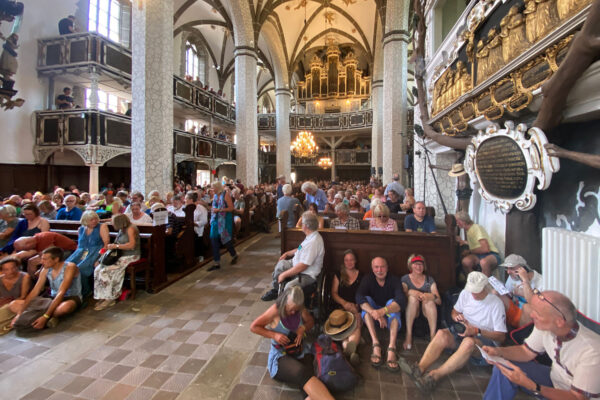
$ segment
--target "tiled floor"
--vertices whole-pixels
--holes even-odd
[[[18,337],[12,332],[0,338],[0,398],[13,399],[146,399],[301,399],[300,392],[272,380],[265,371],[269,342],[249,332],[249,323],[268,306],[259,299],[269,284],[271,271],[279,254],[279,240],[273,235],[261,235],[241,246],[240,260],[236,266],[229,266],[227,255],[221,271],[214,272],[198,271],[157,294],[151,296],[142,291],[136,300],[123,302],[109,310],[94,312],[91,306],[61,322],[57,328],[26,337]],[[341,399],[402,399],[423,398],[405,375],[391,373],[384,369],[376,370],[366,363],[359,369],[364,381],[353,391],[335,397]],[[489,369],[466,368],[441,383],[433,398],[440,399],[480,399],[489,377]],[[424,350],[426,342],[418,340],[408,357],[414,359]],[[368,360],[369,346],[363,345],[360,352],[362,360]]]

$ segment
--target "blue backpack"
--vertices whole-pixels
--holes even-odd
[[[321,334],[313,346],[315,354],[314,367],[315,365],[315,374],[326,386],[332,392],[343,392],[353,389],[358,382],[358,376],[352,367],[344,357],[338,346],[332,340],[328,335]]]

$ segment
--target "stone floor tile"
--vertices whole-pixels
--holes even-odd
[[[278,400],[281,392],[281,388],[270,386],[258,386],[253,396],[252,400]]]
[[[160,390],[152,398],[152,400],[174,400],[179,394],[179,393]]]
[[[116,336],[107,342],[106,345],[111,346],[118,347],[122,347],[130,338],[126,336]]]
[[[5,372],[13,369],[16,368],[25,363],[28,359],[24,357],[18,356],[12,356],[1,363],[0,364],[0,372]]]
[[[43,384],[43,387],[57,391],[62,389],[73,381],[78,375],[66,372],[65,373],[61,373],[55,376],[47,382]]]
[[[48,389],[42,388],[37,388],[25,396],[20,399],[23,400],[45,400],[49,398],[53,393],[54,395],[54,391]]]
[[[108,380],[117,382],[119,381],[129,373],[134,367],[130,366],[120,365],[116,365],[103,376],[103,378]]]
[[[230,323],[237,324],[241,321],[242,317],[238,315],[229,315],[225,320],[226,323]]]
[[[461,391],[472,391],[477,390],[478,392],[478,387],[471,374],[454,373],[450,375],[450,380],[452,384],[453,389],[458,392]]]
[[[167,327],[165,328],[157,328],[157,330],[153,336],[152,338],[154,339],[165,340],[165,341],[170,340],[170,338],[173,334],[177,332],[176,328]]]
[[[49,347],[35,345],[17,354],[25,358],[32,359],[42,354],[50,349]]]
[[[204,322],[200,328],[198,328],[198,331],[201,332],[211,332],[219,326],[219,322]]]
[[[117,364],[104,361],[100,361],[102,362],[98,362],[82,373],[82,375],[94,378],[99,378],[103,376],[107,372]]]
[[[171,355],[161,364],[158,370],[168,372],[175,372],[179,370],[183,364],[187,361],[188,357],[184,356],[176,355]]]
[[[250,365],[261,366],[266,368],[268,359],[268,354],[266,353],[262,353],[256,352],[252,357],[249,362]]]
[[[194,332],[186,341],[186,343],[194,344],[199,345],[205,343],[206,339],[210,338],[210,333],[206,332]]]
[[[242,399],[251,399],[254,394],[256,390],[257,386],[240,383],[240,384],[235,385],[227,399],[235,400]]]
[[[228,317],[229,313],[225,314],[226,313],[213,313],[209,319],[208,318],[207,322],[217,322],[219,323],[224,322],[227,317]]]
[[[97,363],[97,361],[86,359],[82,359],[77,362],[67,369],[67,372],[70,372],[76,374],[81,374],[93,366]]]
[[[474,392],[462,391],[460,392],[456,392],[458,396],[459,400],[478,400],[482,398],[482,393],[478,392]]]
[[[105,359],[104,357],[104,361],[118,363],[132,352],[131,350],[127,350],[118,348],[119,349],[114,349]]]
[[[192,336],[194,332],[187,330],[177,330],[170,336],[169,336],[167,340],[172,341],[181,342],[185,342]]]
[[[149,352],[142,351],[138,349],[132,352],[127,356],[121,360],[120,359],[119,364],[133,366],[137,366],[139,365],[149,357],[151,353]]]
[[[206,343],[198,346],[198,347],[194,352],[191,357],[208,360],[209,359],[215,354],[219,346],[211,344],[206,344]]]
[[[304,399],[304,395],[298,390],[281,390],[279,399],[282,400],[300,400]]]
[[[174,374],[171,373],[158,371],[152,373],[142,384],[141,386],[154,388],[159,390],[165,382]]]
[[[138,387],[132,391],[126,399],[127,400],[147,400],[152,398],[157,391],[157,390],[153,388],[143,387]]]
[[[281,388],[284,386],[281,382],[277,381],[270,377],[269,373],[265,373],[260,383],[261,386],[271,386]]]
[[[226,322],[219,324],[212,332],[212,333],[217,334],[222,334],[227,335],[231,333],[237,328],[237,324],[227,323]]]
[[[406,394],[406,389],[404,386],[397,384],[387,383],[381,382],[381,400],[403,400],[407,399]]]
[[[203,320],[189,320],[182,328],[182,330],[185,330],[196,331],[201,327],[204,322]]]
[[[163,355],[153,354],[148,357],[141,365],[143,367],[152,368],[150,369],[155,369],[167,359],[168,357],[167,355]]]
[[[122,379],[121,383],[134,386],[139,386],[155,371],[151,369],[143,367],[136,367],[131,371]]]
[[[62,391],[72,394],[76,395],[80,393],[91,384],[94,380],[93,378],[82,376],[76,376],[71,383],[70,383],[63,388]]]
[[[261,382],[263,377],[267,371],[265,366],[260,366],[249,365],[242,373],[240,377],[240,382],[243,383],[257,385]]]
[[[134,386],[122,384],[119,383],[114,386],[103,396],[102,400],[122,400],[126,398],[135,388]]]
[[[455,391],[449,390],[437,389],[432,393],[431,398],[434,400],[454,400],[458,399],[457,394]]]
[[[212,344],[217,345],[221,344],[226,337],[226,335],[216,334],[212,334],[209,338],[205,340],[205,343],[208,344]]]
[[[76,400],[81,399],[78,397],[74,397],[76,396],[63,392],[56,392],[46,399],[47,400]]]
[[[179,368],[178,372],[183,373],[187,373],[195,375],[195,374],[199,372],[206,363],[206,360],[191,358],[190,358]]]
[[[190,357],[198,347],[199,346],[195,344],[183,343],[181,343],[173,353],[175,355],[179,355],[187,357]],[[180,344],[177,342],[173,342],[178,344]]]
[[[78,395],[84,398],[95,399],[100,399],[110,390],[117,384],[109,380],[102,379],[94,381]]]
[[[190,383],[193,380],[194,376],[193,374],[181,373],[175,373],[165,382],[161,389],[163,390],[176,392],[179,393],[183,391]]]

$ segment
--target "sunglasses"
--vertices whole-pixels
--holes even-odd
[[[535,295],[541,300],[545,302],[551,306],[557,311],[561,314],[562,318],[566,321],[567,320],[563,312],[555,305],[550,301],[549,301],[537,288],[533,290],[533,294]]]

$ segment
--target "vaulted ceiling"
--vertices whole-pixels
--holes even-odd
[[[376,41],[381,30],[381,22],[378,16],[376,0],[247,0],[252,17],[260,67],[257,72],[257,87],[260,94],[274,88],[274,66],[277,61],[284,64],[287,75],[285,82],[294,82],[294,72],[302,72],[307,62],[313,54],[318,53],[330,42],[338,44],[342,49],[351,50],[358,56],[361,69],[371,71],[376,54]],[[209,55],[209,64],[216,69],[220,87],[233,75],[234,62],[234,32],[236,28],[227,12],[229,5],[226,0],[175,0],[174,35],[188,31],[197,44],[204,45]]]

